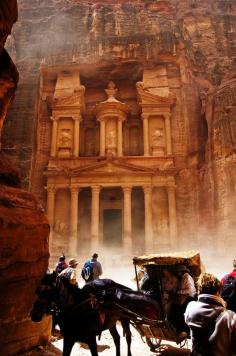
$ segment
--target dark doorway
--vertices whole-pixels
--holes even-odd
[[[103,240],[104,246],[109,247],[121,247],[122,245],[122,210],[120,209],[105,209],[103,212]]]

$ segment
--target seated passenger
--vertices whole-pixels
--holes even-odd
[[[160,304],[162,303],[161,296],[161,287],[160,278],[159,280],[156,274],[155,267],[156,266],[150,265],[146,265],[148,266],[145,266],[146,271],[144,272],[144,276],[141,281],[141,290],[145,292],[145,294],[147,294],[157,300]]]
[[[184,320],[184,314],[187,306],[190,301],[193,301],[196,294],[196,290],[193,278],[191,276],[187,267],[183,265],[179,265],[176,269],[177,277],[179,282],[179,286],[177,291],[175,295],[175,302],[171,305],[170,317],[169,319],[175,327],[177,331],[180,335],[180,337],[185,337],[189,335],[190,331]]]
[[[178,288],[178,280],[176,276],[168,269],[167,268],[162,271],[163,278],[162,278],[163,298],[163,303],[165,312],[168,318],[169,315],[171,306],[175,299],[175,294]]]

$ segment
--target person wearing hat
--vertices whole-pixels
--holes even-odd
[[[78,286],[77,277],[77,272],[76,267],[77,269],[78,261],[74,258],[73,258],[69,260],[69,266],[65,269],[59,274],[59,277],[62,277],[68,279],[71,284],[77,286]]]
[[[60,256],[55,268],[55,272],[58,274],[60,274],[63,270],[67,268],[68,266],[65,260],[65,256],[63,255]]]

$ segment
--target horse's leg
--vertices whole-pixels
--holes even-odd
[[[120,356],[120,336],[117,330],[115,324],[113,327],[109,329],[111,335],[112,335],[116,348],[116,356]]]
[[[74,340],[72,339],[68,336],[64,336],[63,347],[63,356],[70,356],[72,349],[74,345]]]
[[[89,348],[92,356],[98,356],[97,348],[96,335],[91,335],[90,337],[89,335],[88,344]]]
[[[121,323],[126,337],[127,345],[127,354],[128,356],[132,356],[131,351],[131,338],[132,336],[130,328],[129,321],[127,320],[121,320]]]

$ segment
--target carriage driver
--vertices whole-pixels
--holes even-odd
[[[69,260],[69,266],[65,269],[59,274],[59,277],[62,277],[68,279],[72,285],[78,286],[77,277],[77,273],[76,269],[78,264],[78,261],[74,258],[73,258]]]

